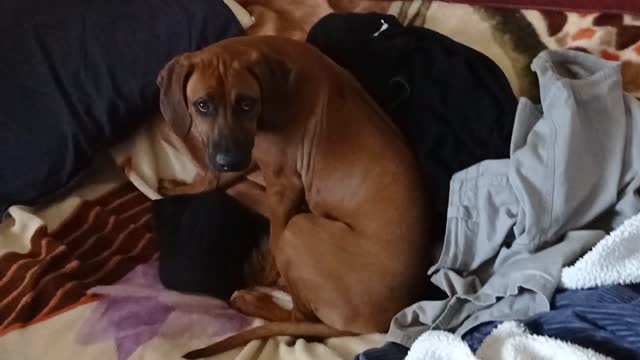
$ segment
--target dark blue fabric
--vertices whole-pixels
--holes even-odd
[[[616,359],[640,359],[640,284],[632,286],[612,286],[580,291],[566,291],[558,292],[553,301],[551,311],[534,316],[526,321],[526,325],[531,332],[564,340],[593,350]]]
[[[158,111],[158,89],[155,79],[165,63],[178,54],[199,49],[221,39],[242,34],[244,30],[228,7],[221,0],[113,0],[109,1],[87,0],[9,0],[0,2],[0,157],[0,213],[13,204],[31,205],[69,185],[88,165],[95,153],[125,138],[153,113]]]
[[[532,333],[560,339],[587,348],[616,359],[640,359],[640,284],[631,286],[612,286],[586,290],[558,291],[551,304],[552,310],[532,317],[524,322],[527,327]],[[403,359],[408,350],[396,344],[387,345],[368,350],[357,356],[356,360],[390,360]],[[491,322],[477,326],[463,335],[463,339],[474,353],[475,353],[484,340],[501,322]],[[404,349],[404,353],[398,351],[398,347]]]
[[[617,359],[640,359],[640,284],[631,286],[613,286],[584,290],[558,291],[551,303],[551,311],[536,315],[523,322],[532,333],[551,337],[567,341]],[[474,353],[482,342],[500,322],[492,322],[480,325],[467,332],[463,338]]]
[[[486,337],[490,335],[491,333],[501,322],[494,322],[484,323],[476,326],[470,330],[465,333],[462,338],[467,344],[474,354],[478,349]]]

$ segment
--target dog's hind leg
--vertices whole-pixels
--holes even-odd
[[[385,332],[393,315],[398,311],[395,298],[404,294],[394,294],[394,287],[377,286],[377,283],[389,283],[384,277],[394,274],[380,274],[379,267],[387,261],[395,261],[380,255],[388,252],[375,241],[374,235],[363,234],[345,223],[311,213],[303,213],[295,216],[290,220],[276,247],[272,252],[277,255],[275,259],[281,274],[290,290],[295,306],[312,310],[314,315],[321,321],[334,328],[360,333]]]

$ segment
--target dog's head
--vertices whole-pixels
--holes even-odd
[[[267,129],[277,116],[276,109],[286,95],[290,68],[284,60],[247,45],[244,41],[241,46],[237,45],[218,43],[197,52],[184,54],[171,60],[159,74],[157,83],[160,88],[160,106],[164,117],[168,121],[176,135],[184,140],[196,154],[192,154],[201,165],[220,172],[233,172],[245,170],[251,163],[254,141],[258,129]]]

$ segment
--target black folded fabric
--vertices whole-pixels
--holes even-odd
[[[253,212],[222,191],[212,191],[207,193],[167,197],[152,202],[152,212],[154,233],[159,243],[159,277],[164,286],[173,290],[205,294],[228,300],[235,290],[246,287],[244,265],[252,252],[268,232],[268,221],[263,217]]]
[[[490,58],[437,32],[421,27],[405,27],[392,15],[372,13],[364,14],[347,13],[341,14],[334,13],[321,18],[310,30],[307,41],[354,75],[373,98],[389,115],[405,136],[418,161],[425,187],[431,195],[436,214],[435,232],[442,237],[446,218],[450,181],[453,174],[483,160],[509,157],[509,152],[517,101],[504,73]]]

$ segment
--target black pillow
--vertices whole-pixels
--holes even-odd
[[[13,204],[30,204],[68,185],[90,161],[97,150],[111,145],[129,135],[153,112],[158,111],[158,90],[155,80],[163,65],[178,54],[199,49],[224,38],[242,34],[243,29],[230,9],[220,0],[115,0],[107,1],[85,0],[9,0],[0,6],[0,127],[0,214]]]

